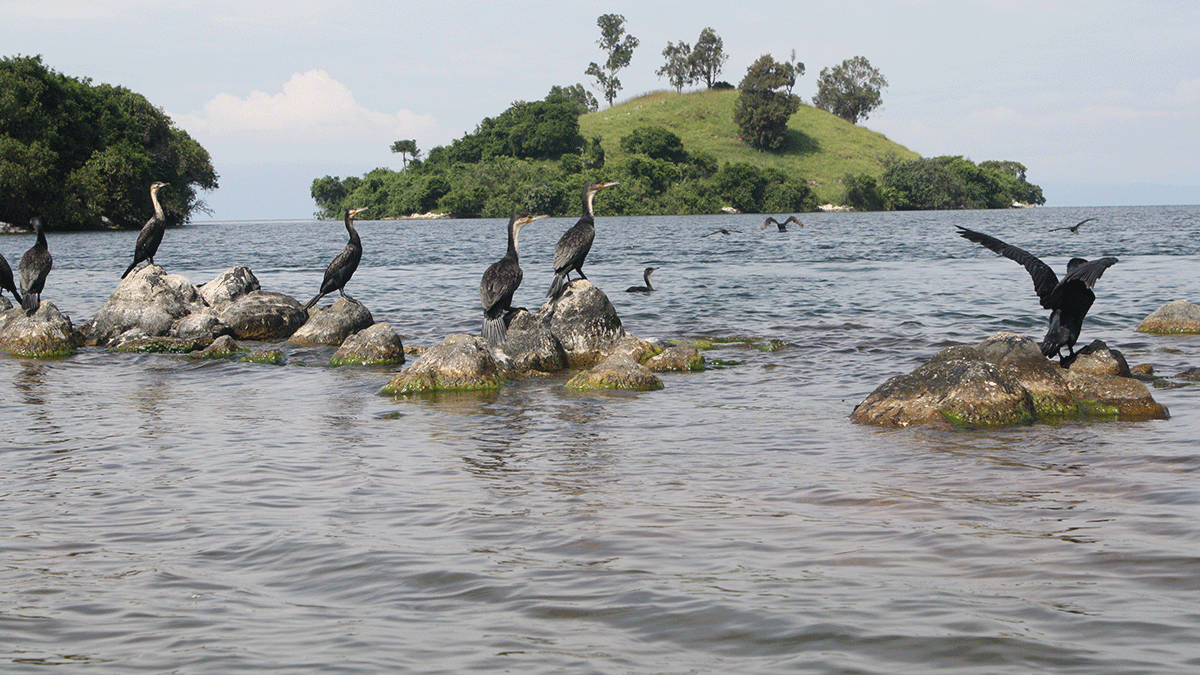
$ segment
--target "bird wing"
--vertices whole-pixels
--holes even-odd
[[[1096,219],[1095,217],[1091,217],[1086,219],[1079,222],[1075,225],[1072,227],[1077,228],[1083,224],[1092,221]]]
[[[1104,257],[1081,265],[1071,272],[1064,278],[1062,283],[1065,284],[1069,281],[1080,280],[1089,288],[1093,287],[1095,283],[1102,275],[1107,268],[1118,262],[1118,259],[1114,257]]]
[[[1058,278],[1051,267],[1033,255],[1022,249],[1004,242],[992,236],[970,230],[956,225],[960,231],[959,235],[966,239],[982,245],[991,250],[1024,266],[1033,280],[1035,291],[1041,302],[1043,308],[1052,309],[1047,303],[1050,295],[1058,284]]]
[[[554,258],[554,270],[557,272],[573,268],[575,260],[585,260],[594,240],[594,229],[584,227],[582,223],[578,223],[563,234],[556,246]]]

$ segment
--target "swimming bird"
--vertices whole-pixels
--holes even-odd
[[[1078,233],[1079,227],[1085,223],[1096,220],[1096,218],[1092,217],[1079,222],[1072,226],[1065,227],[1053,228],[1049,231],[1055,231],[1068,230],[1073,233]]]
[[[582,271],[582,266],[591,248],[595,234],[593,208],[594,197],[601,191],[619,184],[614,182],[590,181],[583,186],[582,195],[583,212],[577,223],[566,231],[558,241],[555,249],[554,264],[555,275],[546,297],[556,300],[561,294],[569,281],[569,274],[572,270],[577,272],[582,280],[587,278]]]
[[[652,267],[646,267],[643,272],[643,276],[645,284],[644,286],[632,286],[626,289],[626,292],[651,292],[655,290],[650,279],[651,273],[660,268]]]
[[[0,257],[0,289],[8,290],[12,294],[18,305],[22,304],[22,298],[17,289],[12,270],[7,261],[1,254]]]
[[[41,219],[35,216],[31,221],[37,233],[37,239],[33,246],[23,254],[18,266],[18,274],[22,295],[22,307],[25,311],[27,316],[32,316],[40,306],[40,294],[44,287],[46,279],[52,267],[53,259],[49,251]]]
[[[723,228],[719,228],[719,229],[706,235],[702,235],[702,238],[716,234],[728,235],[734,232],[739,233],[742,231],[738,230],[731,230]]]
[[[479,289],[481,302],[484,312],[482,335],[493,348],[503,344],[506,338],[507,322],[513,313],[522,309],[512,307],[513,296],[523,280],[523,273],[519,264],[518,239],[521,229],[533,221],[547,217],[542,215],[536,216],[523,214],[512,216],[507,227],[508,240],[507,251],[503,258],[489,266],[482,277]]]
[[[1083,320],[1095,300],[1095,294],[1091,289],[1106,269],[1119,261],[1114,257],[1106,257],[1091,261],[1073,257],[1068,263],[1066,276],[1060,280],[1050,266],[1026,251],[987,235],[958,226],[959,236],[977,243],[1024,266],[1031,276],[1042,307],[1051,310],[1048,331],[1041,345],[1041,351],[1048,359],[1060,355],[1060,364],[1074,358],[1073,348],[1078,339]],[[1068,350],[1068,357],[1061,357],[1061,349],[1065,346]]]
[[[361,259],[362,251],[361,241],[353,223],[356,215],[368,209],[369,207],[347,209],[344,220],[345,227],[349,235],[349,241],[343,249],[328,265],[318,294],[309,301],[304,307],[306,311],[314,306],[321,298],[335,290],[339,291],[340,295],[356,303],[359,302],[345,293],[344,288],[356,270]]]
[[[772,224],[776,225],[779,232],[787,232],[787,224],[793,223],[803,228],[803,224],[796,216],[792,215],[782,222],[777,221],[774,217],[768,217],[764,222],[760,229],[765,229]]]
[[[164,212],[158,200],[158,191],[167,184],[156,180],[150,187],[151,198],[154,209],[154,214],[143,226],[136,241],[133,261],[120,278],[125,278],[140,262],[147,261],[153,266],[153,258],[156,253],[163,238],[165,229],[165,217]]]

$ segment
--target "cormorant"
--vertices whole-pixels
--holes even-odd
[[[482,277],[479,289],[481,302],[484,312],[482,335],[493,348],[503,344],[506,338],[507,322],[512,314],[521,309],[512,307],[513,294],[520,286],[523,276],[518,257],[518,238],[520,230],[529,223],[547,216],[532,216],[523,214],[512,216],[507,227],[508,244],[506,253],[503,258],[489,266]]]
[[[360,238],[354,227],[354,217],[369,207],[347,209],[344,220],[345,227],[349,235],[349,240],[343,250],[328,264],[319,293],[308,302],[304,307],[306,311],[314,306],[321,298],[335,290],[339,291],[340,295],[354,302],[359,302],[345,293],[344,288],[356,270],[361,259],[362,249]]]
[[[1078,233],[1079,227],[1083,224],[1097,219],[1093,217],[1092,218],[1088,218],[1072,226],[1065,227],[1053,228],[1049,231],[1055,231],[1068,230],[1073,233]]]
[[[1042,308],[1052,310],[1048,331],[1041,345],[1042,354],[1050,359],[1059,354],[1064,346],[1068,349],[1068,356],[1060,359],[1061,363],[1074,358],[1073,346],[1077,343],[1083,320],[1095,299],[1095,294],[1091,289],[1106,269],[1119,261],[1114,257],[1104,257],[1090,262],[1081,258],[1072,258],[1068,263],[1066,276],[1060,281],[1052,268],[1028,252],[987,235],[958,226],[960,236],[977,243],[1024,266],[1031,276]]]
[[[593,243],[595,231],[594,225],[593,204],[594,198],[600,191],[620,184],[616,182],[591,181],[585,184],[582,191],[583,213],[577,223],[565,232],[556,245],[554,260],[555,275],[546,297],[556,300],[561,294],[569,281],[569,273],[574,269],[583,280],[587,278],[581,269]]]
[[[650,280],[651,273],[659,268],[654,267],[645,267],[643,275],[645,286],[632,286],[626,289],[626,292],[651,292],[655,290]]]
[[[706,235],[702,235],[702,238],[716,234],[728,235],[734,232],[740,233],[740,230],[731,230],[723,228],[719,229]]]
[[[767,217],[760,229],[765,229],[772,224],[777,226],[779,232],[787,232],[787,224],[793,223],[803,228],[803,223],[795,216],[793,215],[788,217],[785,221],[781,222],[772,217]]]
[[[0,289],[8,290],[14,297],[18,305],[22,304],[22,298],[17,289],[12,270],[7,261],[1,254],[0,257]]]
[[[18,275],[23,296],[22,301],[22,307],[25,311],[27,316],[32,316],[40,306],[40,294],[44,287],[46,279],[52,267],[52,257],[49,251],[40,217],[34,217],[31,222],[37,232],[37,239],[33,246],[23,254],[18,266]]]
[[[163,238],[165,227],[165,216],[157,196],[159,190],[168,184],[156,180],[150,187],[151,198],[154,209],[154,214],[144,225],[139,234],[135,245],[134,260],[120,278],[125,278],[141,261],[148,261],[152,266],[154,257]]]

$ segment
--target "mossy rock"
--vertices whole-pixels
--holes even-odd
[[[662,380],[652,373],[649,369],[633,360],[627,353],[614,353],[589,370],[580,372],[566,384],[566,388],[585,391],[610,390],[623,390],[646,391],[660,390],[664,386]]]
[[[160,336],[139,338],[122,342],[112,348],[116,351],[131,353],[150,353],[185,354],[204,349],[212,343],[212,339],[189,339]]]
[[[285,354],[280,350],[274,349],[253,352],[241,358],[241,362],[271,365],[283,365],[285,361]]]

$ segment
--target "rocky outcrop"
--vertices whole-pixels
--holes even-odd
[[[20,356],[35,358],[50,358],[68,356],[75,353],[84,343],[83,336],[72,324],[69,317],[60,313],[56,306],[50,300],[43,300],[33,316],[27,316],[24,310],[19,307],[6,309],[0,315],[0,350]]]
[[[611,303],[603,292],[586,279],[577,279],[569,283],[560,297],[545,304],[535,315],[535,320],[546,327],[563,348],[568,358],[570,368],[587,368],[599,362],[611,349],[615,342],[626,335],[620,320]]]
[[[347,365],[373,366],[396,365],[405,363],[404,346],[400,337],[388,323],[377,323],[350,336],[344,341],[330,360],[329,365],[335,367]]]
[[[387,395],[400,395],[420,392],[443,391],[469,391],[495,389],[505,385],[515,374],[510,361],[503,358],[503,352],[490,349],[486,340],[477,336],[462,334],[451,334],[446,337],[441,344],[429,349],[410,366],[393,377],[383,388],[380,393]]]
[[[1200,333],[1200,305],[1183,300],[1176,300],[1160,307],[1148,316],[1141,322],[1136,330],[1140,332],[1166,334]]]
[[[566,384],[567,388],[581,390],[605,390],[616,389],[646,391],[663,389],[663,382],[646,367],[638,363],[629,354],[622,352],[613,352],[591,369],[579,373]]]
[[[311,309],[307,320],[288,340],[288,344],[297,346],[340,345],[351,335],[375,324],[370,311],[361,304],[340,296],[331,306]]]
[[[168,275],[160,265],[148,265],[135,271],[120,281],[105,304],[86,327],[88,343],[103,346],[115,346],[123,341],[167,335],[176,321],[206,306],[195,286],[181,275]]]
[[[1007,333],[998,333],[975,347],[957,346],[946,349],[912,372],[889,379],[854,409],[851,418],[853,422],[892,427],[904,427],[916,425],[947,425],[957,427],[979,427],[1034,423],[1038,421],[1072,417],[1132,420],[1166,419],[1167,409],[1154,401],[1144,384],[1128,377],[1065,370],[1042,356],[1034,340]]]

